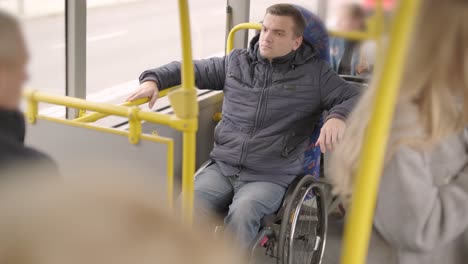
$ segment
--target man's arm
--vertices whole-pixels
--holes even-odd
[[[218,90],[222,90],[224,86],[225,76],[225,63],[226,57],[216,57],[212,58],[194,61],[194,66],[195,80],[197,88],[201,89]],[[173,62],[154,69],[144,71],[139,78],[140,84],[148,81],[152,81],[156,83],[159,90],[161,90],[181,84],[181,62]]]
[[[335,73],[326,62],[321,62],[320,75],[320,92],[321,104],[324,110],[328,110],[329,112],[320,134],[319,138],[315,144],[320,147],[322,152],[325,153],[327,149],[331,151],[334,147],[342,138],[346,128],[345,121],[358,99],[358,91],[356,87],[350,85]]]
[[[322,62],[320,77],[320,83],[321,101],[323,108],[329,111],[327,119],[333,118],[337,118],[345,120],[353,108],[356,103],[358,99],[359,92],[357,87],[350,85],[344,80],[335,72],[334,72],[326,62]]]

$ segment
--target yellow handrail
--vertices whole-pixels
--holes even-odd
[[[90,123],[95,122],[106,117],[110,116],[110,114],[108,114],[100,112],[95,112],[93,113],[89,113],[77,118],[73,119],[73,121],[77,122]],[[126,106],[124,107],[137,106],[143,104],[149,101],[149,98],[142,98],[130,102],[126,102],[122,104],[117,105],[120,106]]]
[[[141,138],[163,143],[169,144],[167,140],[173,140],[157,136],[150,136],[142,134],[141,129],[141,121],[146,121],[165,125],[182,132],[195,135],[197,128],[198,122],[197,118],[185,119],[180,118],[175,115],[170,115],[147,111],[141,111],[138,107],[116,106],[111,104],[91,102],[79,98],[57,95],[39,91],[28,90],[24,93],[27,104],[26,116],[29,123],[35,123],[38,118],[55,122],[94,130],[109,133],[124,135],[128,136],[130,143],[137,144]],[[95,111],[107,115],[114,115],[129,118],[129,131],[127,132],[88,124],[74,120],[65,120],[58,118],[52,118],[38,115],[38,106],[39,102],[65,106],[73,108]],[[174,184],[173,175],[173,147],[169,145],[168,152],[168,178],[167,182],[168,188],[169,206],[172,207],[173,199],[173,188]],[[191,156],[193,164],[195,163],[195,154]],[[194,142],[190,145],[194,146]],[[186,161],[188,157],[184,157]]]
[[[374,210],[385,150],[385,146],[388,138],[391,121],[401,79],[404,59],[407,52],[409,40],[419,5],[419,0],[401,1],[390,36],[391,41],[386,58],[383,63],[382,76],[379,81],[379,87],[373,107],[370,123],[366,131],[366,141],[363,148],[356,177],[356,181],[350,208],[345,228],[344,241],[344,247],[340,263],[352,264],[365,263],[374,214]]]
[[[196,144],[196,134],[198,123],[198,105],[195,86],[194,67],[192,59],[191,42],[191,33],[190,29],[188,5],[187,0],[179,0],[179,15],[181,28],[182,50],[183,59],[181,72],[182,76],[182,90],[178,90],[169,96],[175,113],[178,117],[184,117],[188,124],[188,129],[183,132],[183,155],[182,190],[182,207],[183,219],[185,223],[191,225],[193,217],[194,195],[194,180],[195,166]]]
[[[340,31],[328,30],[329,36],[340,37],[352,40],[361,40],[378,39],[381,33],[380,31],[370,32],[344,32]],[[262,26],[260,23],[241,23],[232,28],[228,35],[226,50],[226,54],[233,50],[234,45],[234,41],[235,33],[240,30],[247,29],[261,30]]]
[[[99,112],[94,112],[96,113],[89,113],[75,119],[74,120],[74,121],[79,122],[90,123],[95,122],[101,119],[109,116],[110,114],[103,113]],[[118,105],[120,106],[138,106],[148,102],[150,98],[141,98],[130,102],[126,102],[124,103]],[[168,92],[180,86],[175,86],[177,87],[170,88],[159,92],[159,98],[166,96],[167,96]]]
[[[333,37],[337,37],[352,40],[360,40],[358,41],[377,39],[379,36],[379,34],[375,32],[346,32],[342,31],[328,30],[328,34]]]
[[[92,102],[82,99],[65,96],[57,95],[45,92],[28,90],[25,95],[28,106],[26,115],[30,123],[35,123],[35,118],[38,114],[38,110],[37,103],[41,102],[69,107],[73,108],[90,110],[110,115],[114,115],[128,118],[133,115],[137,116],[139,120],[162,124],[183,132],[193,130],[192,125],[192,120],[187,120],[179,118],[175,115],[168,115],[155,112],[143,111],[135,107],[117,106],[112,104]],[[137,109],[136,114],[131,111],[135,108]],[[73,122],[81,123],[74,120],[70,120]]]
[[[182,53],[182,57],[183,57],[181,70],[182,88],[190,90],[190,89],[194,89],[195,85],[194,72],[194,67],[192,59],[191,42],[191,37],[188,6],[187,0],[179,0],[179,19],[181,27]]]
[[[245,29],[250,29],[261,30],[262,26],[260,23],[241,23],[232,28],[228,35],[226,49],[226,54],[227,54],[233,49],[234,45],[234,41],[235,33],[240,30]]]
[[[173,157],[174,149],[173,139],[152,135],[146,135],[141,133],[141,123],[137,120],[144,120],[152,122],[159,121],[162,115],[156,113],[139,111],[139,109],[122,106],[116,106],[108,104],[89,102],[83,99],[62,96],[31,90],[26,90],[25,95],[27,106],[26,116],[29,123],[34,123],[39,119],[45,120],[57,123],[113,134],[127,136],[132,144],[137,144],[140,138],[143,139],[168,145],[167,166],[167,196],[170,209],[173,207],[173,200],[174,178],[173,170],[174,156]],[[130,123],[130,131],[125,131],[117,129],[97,126],[77,121],[44,116],[38,115],[38,102],[51,103],[76,108],[103,112],[109,115],[116,115],[128,117],[138,121],[138,124]],[[183,127],[183,124],[179,124],[178,127]]]

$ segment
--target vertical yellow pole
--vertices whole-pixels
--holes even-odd
[[[27,104],[26,114],[27,120],[30,124],[34,124],[36,121],[38,113],[38,103],[34,97],[35,91],[33,90],[26,90],[25,92],[25,96]]]
[[[195,169],[196,141],[196,134],[197,118],[196,113],[192,113],[195,115],[186,121],[195,129],[188,129],[183,132],[183,152],[182,201],[183,219],[186,224],[191,225],[193,217],[194,195],[194,175]],[[182,89],[187,90],[195,89],[194,70],[191,49],[191,42],[188,5],[187,0],[179,0],[180,20],[181,28],[182,50],[183,59],[181,72],[182,78]],[[195,97],[190,97],[185,103],[186,109],[194,109],[192,106],[197,103],[196,95]]]
[[[181,73],[182,77],[182,89],[193,89],[195,85],[194,76],[194,71],[192,59],[191,43],[190,22],[188,5],[187,0],[179,0],[179,9],[180,13],[179,14],[181,29],[182,51],[182,59],[183,57]]]
[[[194,195],[194,181],[195,163],[196,141],[195,132],[184,132],[183,135],[183,186],[182,195],[184,203],[183,207],[184,213],[184,220],[186,224],[191,225],[193,217]]]
[[[171,211],[174,207],[174,175],[173,170],[174,161],[173,163],[174,156],[174,146],[173,141],[170,141],[167,145],[167,191],[168,205]]]
[[[361,156],[350,208],[345,228],[344,241],[344,247],[340,263],[351,264],[365,263],[372,226],[377,193],[379,185],[380,175],[382,171],[385,148],[388,136],[399,87],[405,58],[410,37],[419,5],[419,0],[409,0],[401,1],[390,36],[391,41],[386,58],[383,62],[383,74],[379,82],[379,87],[373,107],[369,111],[374,110],[366,134],[366,139]]]

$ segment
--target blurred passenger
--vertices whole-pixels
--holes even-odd
[[[99,172],[93,171],[92,177],[69,178],[65,181],[23,181],[0,185],[0,263],[17,264],[150,264],[239,264],[243,262],[221,241],[213,241],[181,224],[165,208],[165,202],[147,183],[135,181],[133,175],[131,180],[115,175],[111,177],[100,177]]]
[[[373,224],[373,229],[367,263],[429,264],[434,263],[459,264],[464,263],[468,260],[468,46],[468,2],[464,0],[449,0],[445,1],[423,1],[407,58],[389,140],[387,146],[384,168],[380,186]],[[358,161],[371,113],[369,107],[375,99],[376,88],[375,83],[363,97],[349,119],[349,128],[343,140],[334,153],[330,169],[335,192],[348,201],[352,193]]]
[[[375,52],[374,43],[369,41],[361,42],[362,41],[347,40],[342,38],[330,37],[330,46],[331,64],[333,68],[337,73],[345,75],[351,75],[366,76],[371,73],[374,62],[373,60],[374,56],[372,53]],[[358,3],[349,3],[343,5],[339,10],[336,28],[337,30],[346,32],[350,31],[357,32],[364,32],[366,29],[366,14],[363,8]]]
[[[266,215],[275,213],[279,209],[288,185],[303,171],[304,153],[309,143],[309,135],[325,109],[329,111],[317,142],[323,152],[331,151],[346,130],[345,119],[357,100],[358,92],[356,88],[349,85],[330,68],[328,63],[318,58],[316,49],[303,39],[305,21],[300,11],[290,4],[277,4],[267,8],[262,24],[262,31],[252,39],[249,49],[235,49],[227,56],[194,61],[196,85],[199,89],[224,90],[223,116],[214,133],[215,142],[210,157],[216,162],[197,174],[195,182],[195,200],[198,216],[227,212],[224,222],[226,229],[235,235],[240,244],[247,249],[251,247],[260,228],[262,218]],[[127,99],[150,98],[150,108],[158,98],[159,91],[181,83],[181,64],[177,61],[158,68],[145,71],[140,77],[140,87]]]
[[[45,163],[50,170],[56,170],[54,163],[45,155],[31,148],[24,146],[25,130],[25,123],[23,115],[19,110],[20,99],[22,94],[22,86],[27,79],[26,67],[28,60],[28,55],[26,46],[19,23],[14,17],[0,10],[0,170],[9,167],[16,167],[29,166],[37,162]]]

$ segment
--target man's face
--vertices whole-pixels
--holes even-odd
[[[0,108],[8,110],[18,110],[22,92],[22,87],[24,83],[27,79],[27,74],[26,67],[27,69],[28,56],[24,41],[21,37],[18,37],[17,45],[18,45],[16,54],[12,55],[12,59],[8,61],[0,61]]]
[[[267,13],[264,18],[260,35],[259,43],[260,53],[262,56],[270,60],[279,57],[284,56],[294,50],[298,49],[302,42],[302,36],[299,37],[294,34],[294,22],[292,18],[288,16],[280,16],[272,15]]]

